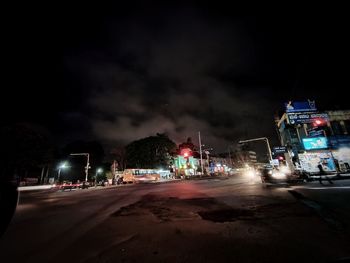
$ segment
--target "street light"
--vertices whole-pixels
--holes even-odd
[[[260,138],[256,138],[247,140],[239,141],[238,143],[240,144],[248,142],[257,141],[262,140],[266,142],[269,154],[269,158],[271,163],[272,161],[272,156],[271,149],[269,143],[269,141],[267,137],[262,137]]]
[[[64,169],[68,168],[67,162],[62,162],[58,167],[58,177],[57,181],[59,182],[60,178],[60,174],[62,169]]]
[[[88,170],[90,169],[89,164],[89,153],[73,153],[69,154],[72,156],[76,156],[80,155],[87,156],[87,161],[85,169],[85,182],[87,182],[88,176]]]
[[[97,170],[96,168],[95,181],[95,187],[97,184],[97,175],[103,172],[103,169],[102,168],[98,168]]]

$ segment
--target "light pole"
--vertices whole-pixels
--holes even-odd
[[[60,174],[62,169],[64,169],[68,168],[67,162],[62,162],[58,167],[58,177],[57,181],[59,182],[60,178]]]
[[[202,151],[202,146],[201,141],[200,130],[198,133],[199,140],[200,152],[201,169],[201,176],[203,173],[203,169],[204,171],[203,166]]]
[[[96,168],[95,179],[95,187],[97,184],[97,175],[103,172],[103,169],[102,168],[98,168],[97,170]]]
[[[258,141],[262,140],[266,142],[269,154],[269,159],[271,163],[272,161],[272,156],[271,149],[269,143],[269,141],[267,137],[262,137],[260,138],[256,138],[247,140],[239,141],[238,143],[240,144],[254,141]]]
[[[87,182],[88,178],[88,170],[90,169],[89,164],[89,153],[71,153],[70,155],[74,156],[81,155],[85,156],[87,157],[87,161],[85,169],[85,182]]]

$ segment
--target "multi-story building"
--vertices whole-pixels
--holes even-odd
[[[314,102],[309,101],[307,102],[295,102],[294,105],[290,102],[286,105],[286,110],[281,117],[276,119],[276,124],[278,129],[281,145],[287,147],[288,152],[285,156],[287,161],[292,168],[300,166],[302,169],[311,173],[316,173],[323,169],[330,172],[350,170],[349,166],[350,160],[350,110],[334,111],[317,111]]]

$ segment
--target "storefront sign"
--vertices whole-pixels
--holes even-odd
[[[326,122],[327,121],[329,120],[328,114],[326,113],[292,113],[288,114],[288,120],[290,124],[298,124],[311,123],[318,119],[319,120],[321,119]]]

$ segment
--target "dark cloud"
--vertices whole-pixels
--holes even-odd
[[[226,149],[228,144],[244,138],[267,136],[276,144],[277,140],[273,119],[274,114],[282,107],[284,101],[314,99],[321,108],[346,107],[348,102],[340,90],[349,83],[345,69],[347,43],[345,39],[345,20],[342,14],[331,16],[330,11],[323,14],[315,12],[295,12],[287,14],[283,8],[278,12],[265,10],[242,12],[238,9],[217,5],[198,5],[184,3],[180,5],[161,5],[149,2],[140,5],[124,4],[101,10],[92,6],[88,13],[74,9],[55,16],[37,17],[35,22],[23,19],[16,28],[20,39],[16,42],[17,56],[10,60],[22,65],[21,78],[16,87],[28,87],[19,94],[18,89],[10,89],[9,101],[14,101],[22,109],[19,114],[12,113],[7,119],[29,120],[44,124],[58,137],[75,138],[97,138],[110,144],[123,143],[160,132],[166,132],[178,143],[189,137],[197,138],[197,132],[201,131],[204,142],[220,151]],[[29,44],[23,45],[23,39],[30,39]],[[33,105],[39,105],[38,109],[34,109]],[[46,112],[50,117],[43,116]]]
[[[261,96],[256,92],[250,92],[239,87],[234,83],[228,83],[219,76],[215,76],[215,72],[231,72],[231,76],[238,76],[244,72],[250,72],[254,62],[254,49],[250,39],[239,32],[245,21],[217,21],[211,24],[193,10],[187,10],[183,13],[179,12],[170,16],[161,16],[158,21],[162,26],[156,30],[138,21],[128,26],[129,31],[119,36],[125,24],[132,19],[113,24],[108,30],[112,40],[110,49],[95,50],[92,56],[85,54],[82,65],[84,76],[88,79],[90,96],[88,102],[91,112],[91,121],[93,133],[102,140],[127,142],[163,131],[179,143],[189,136],[196,137],[198,130],[202,132],[204,141],[222,151],[229,144],[244,136],[253,135],[267,136],[273,125],[273,115],[268,98]],[[256,123],[265,120],[265,125],[255,132]],[[82,61],[73,56],[68,63],[82,63]]]

